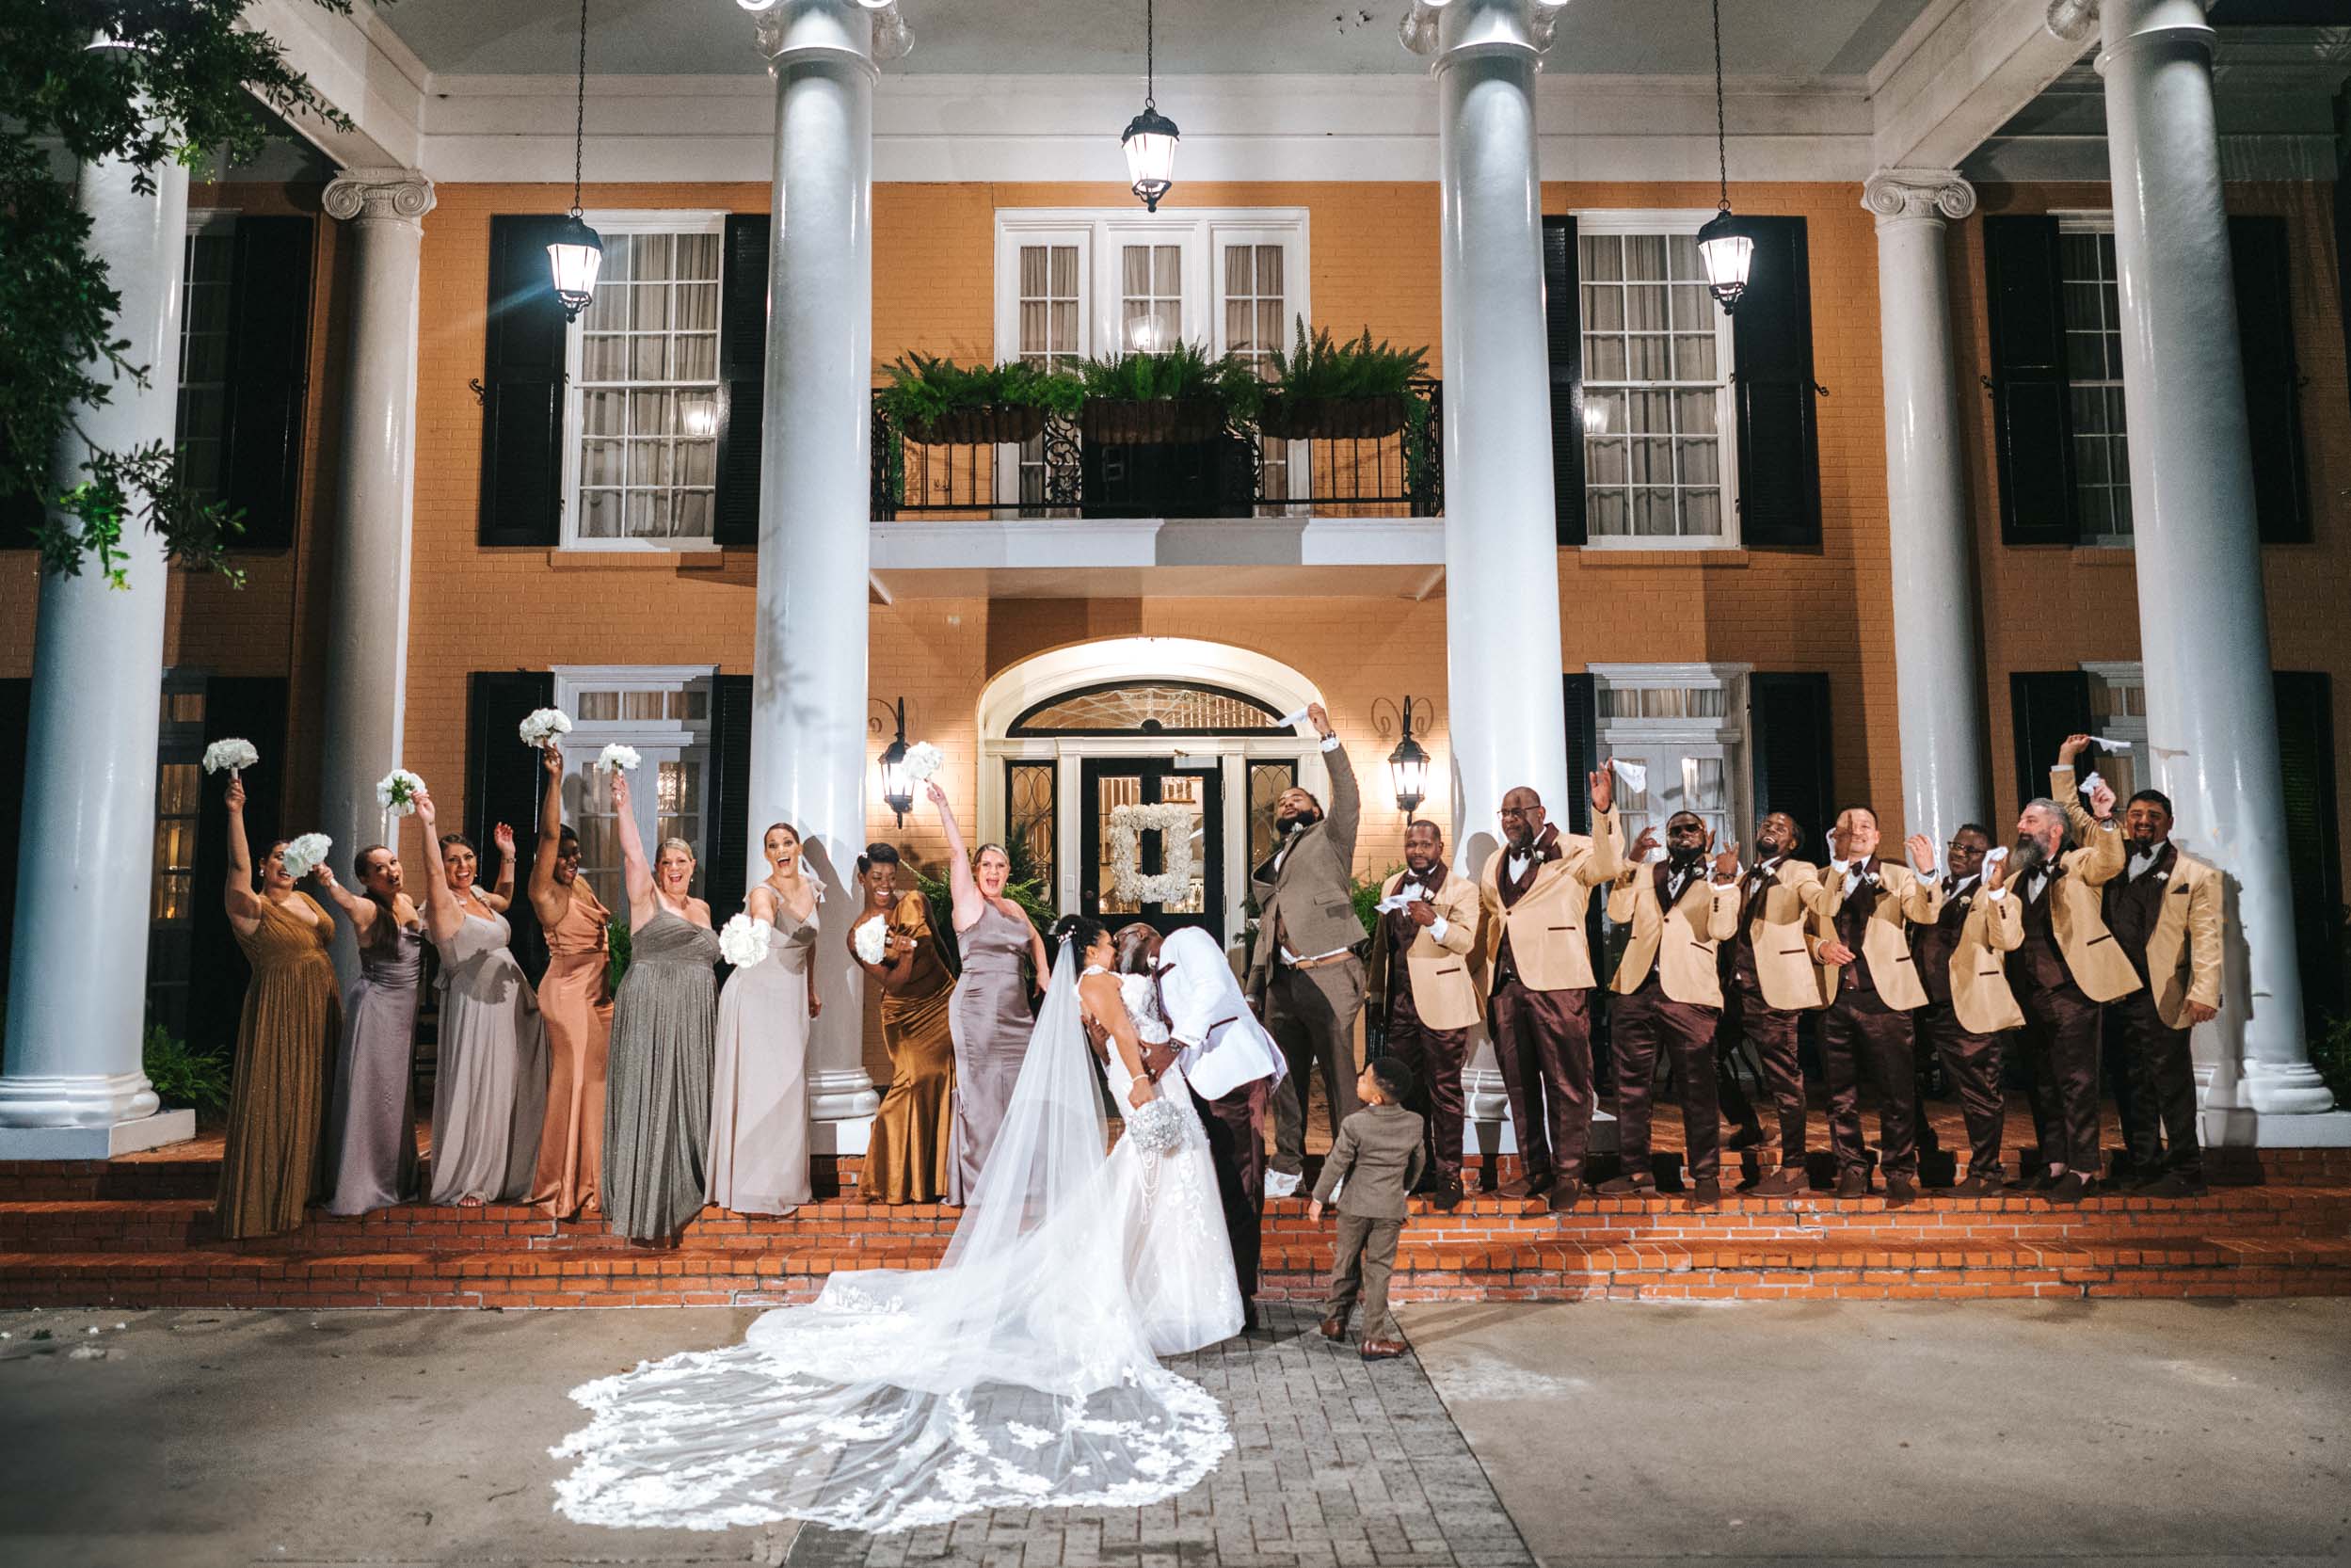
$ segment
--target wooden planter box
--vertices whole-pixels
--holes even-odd
[[[1276,394],[1266,397],[1258,422],[1262,435],[1276,440],[1328,440],[1380,439],[1395,434],[1404,425],[1406,401],[1401,395],[1367,398],[1291,400]]]
[[[1223,409],[1216,400],[1207,399],[1140,401],[1091,399],[1083,405],[1080,422],[1084,440],[1091,443],[1119,445],[1190,443],[1210,440],[1224,428]]]
[[[1048,413],[1043,408],[1022,406],[992,405],[952,410],[928,425],[909,425],[904,434],[918,444],[974,445],[1024,443],[1036,439],[1044,430]]]

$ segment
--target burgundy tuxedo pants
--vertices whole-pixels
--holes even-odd
[[[2190,1031],[2166,1027],[2151,994],[2145,988],[2106,1005],[2105,1021],[2115,1045],[2124,1055],[2123,1067],[2131,1092],[2119,1099],[2126,1143],[2136,1177],[2149,1180],[2167,1171],[2200,1182],[2202,1176]]]
[[[1562,1180],[1583,1180],[1593,1102],[1589,988],[1533,990],[1512,974],[1495,989],[1490,1003],[1490,1028],[1527,1178],[1555,1176]]]
[[[2033,1105],[2043,1166],[2062,1167],[2094,1180],[2104,1175],[2100,1147],[2100,1008],[2070,980],[2052,987],[2026,983],[2015,986],[2016,999],[2026,1020],[2017,1038],[2032,1080]]]
[[[1953,1002],[1931,1002],[1915,1014],[1919,1050],[1939,1057],[1960,1103],[1970,1144],[1969,1175],[1995,1179],[2004,1174],[2002,1160],[2005,1105],[2001,1083],[2001,1035],[1972,1033],[1959,1022]],[[1926,1126],[1922,1105],[1920,1126]]]
[[[1720,1120],[1713,1046],[1720,1009],[1674,1001],[1666,996],[1654,969],[1635,991],[1615,997],[1611,1004],[1611,1041],[1616,1064],[1620,1146],[1625,1174],[1639,1177],[1651,1176],[1654,1082],[1660,1051],[1667,1052],[1681,1085],[1683,1120],[1687,1146],[1687,1170],[1692,1179],[1719,1179]]]
[[[1462,1076],[1471,1044],[1470,1029],[1438,1030],[1426,1025],[1417,1014],[1407,979],[1390,994],[1385,1027],[1385,1054],[1409,1066],[1415,1078],[1415,1096],[1409,1107],[1422,1113],[1431,1169],[1442,1182],[1459,1181],[1463,1157],[1465,1108]]]
[[[1743,1045],[1752,1049],[1776,1116],[1776,1128],[1767,1129],[1762,1160],[1768,1163],[1774,1154],[1781,1167],[1801,1167],[1805,1162],[1807,1105],[1798,1041],[1799,1013],[1773,1008],[1765,1000],[1756,976],[1741,973],[1725,987],[1726,1003],[1718,1032],[1718,1056],[1727,1069],[1734,1051]],[[1724,1073],[1722,1096],[1726,1114],[1743,1123],[1754,1115],[1733,1073]]]
[[[1264,1132],[1265,1112],[1272,1088],[1269,1080],[1257,1079],[1213,1099],[1192,1094],[1195,1110],[1200,1113],[1217,1179],[1239,1293],[1245,1302],[1255,1296],[1258,1284],[1264,1181],[1267,1165]]]
[[[1868,1162],[1860,1112],[1860,1085],[1866,1077],[1879,1100],[1879,1139],[1881,1167],[1889,1175],[1915,1176],[1917,1165],[1914,1116],[1916,1089],[1912,1051],[1911,1015],[1888,1007],[1874,991],[1840,990],[1825,1016],[1822,1030],[1823,1068],[1828,1089],[1828,1121],[1831,1147],[1840,1172],[1866,1171]]]

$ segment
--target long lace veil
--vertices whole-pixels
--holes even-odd
[[[613,1526],[717,1528],[792,1517],[864,1531],[907,1528],[990,1507],[1138,1506],[1183,1492],[1208,1472],[1232,1444],[1221,1408],[1206,1391],[1158,1365],[1128,1286],[1123,1251],[1129,1220],[1120,1187],[1105,1179],[1107,1132],[1096,1070],[1080,1017],[1071,949],[1064,945],[995,1146],[936,1270],[836,1272],[812,1304],[779,1308],[756,1320],[742,1346],[674,1356],[574,1390],[593,1420],[553,1451],[579,1463],[557,1486],[557,1509],[577,1521]]]

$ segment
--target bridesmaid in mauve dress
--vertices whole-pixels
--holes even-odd
[[[528,895],[546,938],[551,961],[536,992],[548,1039],[551,1084],[529,1201],[563,1220],[597,1208],[605,1112],[607,1060],[612,1007],[609,986],[609,912],[580,874],[581,840],[561,820],[563,760],[559,747],[552,741],[543,748],[547,778]]]
[[[241,1013],[221,1178],[215,1205],[218,1234],[229,1239],[264,1236],[295,1228],[316,1188],[328,1091],[327,1075],[339,1032],[340,1006],[331,957],[332,918],[285,874],[280,840],[263,857],[260,890],[256,891],[243,816],[246,791],[233,776],[227,791],[229,857],[226,905],[234,936],[253,969]]]
[[[529,1191],[543,1118],[548,1077],[544,1030],[531,985],[510,950],[511,929],[504,916],[511,874],[502,875],[500,890],[485,895],[474,883],[477,856],[462,835],[435,836],[435,809],[427,792],[416,801],[436,869],[428,891],[426,933],[440,953],[441,996],[431,1137],[429,1202],[470,1208],[489,1202],[520,1203]],[[495,833],[508,869],[514,864],[512,831],[501,823]]]
[[[707,1156],[716,1007],[715,966],[720,952],[708,904],[688,892],[696,865],[691,847],[680,839],[663,842],[656,866],[648,869],[631,806],[627,774],[615,773],[612,789],[631,906],[631,958],[616,1000],[611,1036],[601,1197],[613,1232],[637,1240],[671,1240],[701,1209],[707,1189]]]
[[[964,966],[950,1009],[955,1064],[953,1136],[956,1153],[948,1202],[960,1204],[975,1185],[993,1145],[1020,1071],[1035,1019],[1029,1001],[1052,968],[1042,937],[1020,906],[1002,895],[1012,869],[1008,854],[999,845],[983,845],[975,858],[967,856],[960,830],[943,790],[934,782],[927,787],[948,840],[954,921]],[[1023,975],[1023,958],[1033,962],[1035,982]]]
[[[801,858],[801,841],[792,827],[777,823],[763,835],[763,851],[773,870],[746,897],[746,914],[767,925],[768,956],[735,970],[720,993],[710,1136],[710,1203],[739,1213],[784,1215],[810,1200],[806,1061],[810,1021],[821,1013],[811,964],[823,891]]]
[[[352,1217],[408,1201],[415,1192],[417,1171],[413,1077],[413,1037],[424,941],[422,917],[402,888],[402,866],[389,847],[376,844],[360,851],[353,864],[361,892],[345,891],[323,863],[314,875],[355,927],[361,975],[345,994],[344,1046],[332,1098],[329,1213]]]
[[[859,1193],[866,1201],[888,1204],[937,1203],[949,1190],[952,1148],[950,1095],[953,1085],[953,1044],[949,1015],[954,984],[929,922],[928,900],[917,889],[899,895],[895,882],[901,860],[894,846],[876,842],[857,861],[866,904],[858,926],[872,919],[886,921],[884,960],[877,964],[856,960],[883,988],[879,1023],[892,1065],[892,1079],[872,1126]],[[856,956],[855,928],[849,933],[851,952]]]

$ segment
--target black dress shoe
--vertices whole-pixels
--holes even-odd
[[[1694,1183],[1688,1201],[1688,1207],[1692,1209],[1719,1209],[1722,1200],[1721,1185],[1718,1177],[1698,1178]]]
[[[1619,1176],[1598,1185],[1593,1191],[1604,1196],[1631,1196],[1655,1197],[1659,1192],[1654,1176],[1627,1175]]]
[[[1256,1303],[1251,1298],[1243,1298],[1243,1311],[1242,1333],[1256,1332],[1260,1326],[1260,1318]]]
[[[1838,1198],[1846,1200],[1860,1199],[1869,1195],[1869,1182],[1866,1173],[1857,1169],[1848,1169],[1841,1174],[1833,1194]]]
[[[1997,1173],[1979,1174],[1971,1172],[1965,1179],[1950,1190],[1952,1196],[1971,1198],[1993,1197],[2002,1195],[2007,1189],[2007,1184]]]
[[[1546,1210],[1552,1213],[1565,1212],[1573,1209],[1586,1191],[1581,1180],[1557,1180],[1548,1191],[1544,1199]]]
[[[1553,1173],[1546,1172],[1536,1175],[1523,1176],[1502,1185],[1495,1195],[1506,1200],[1517,1200],[1542,1195],[1553,1185],[1555,1178]]]
[[[2135,1195],[2158,1199],[2183,1199],[2205,1196],[2208,1190],[2202,1179],[2184,1176],[2177,1173],[2167,1173],[2157,1178],[2141,1184],[2135,1189]]]
[[[2047,1191],[2056,1178],[2052,1176],[2045,1167],[2036,1167],[2023,1172],[2007,1184],[2007,1191],[2021,1192],[2039,1192]]]
[[[2095,1191],[2095,1185],[2076,1172],[2069,1170],[2051,1183],[2043,1196],[2051,1205],[2071,1206],[2077,1205]]]
[[[1888,1208],[1904,1208],[1915,1203],[1920,1196],[1918,1186],[1912,1178],[1903,1174],[1890,1174],[1887,1178],[1885,1200]]]
[[[1810,1189],[1806,1171],[1799,1165],[1783,1165],[1763,1176],[1751,1191],[1753,1195],[1770,1197],[1792,1196],[1802,1193]]]
[[[1457,1176],[1439,1184],[1429,1195],[1429,1201],[1433,1208],[1439,1211],[1451,1211],[1463,1202],[1465,1196],[1463,1184]]]

